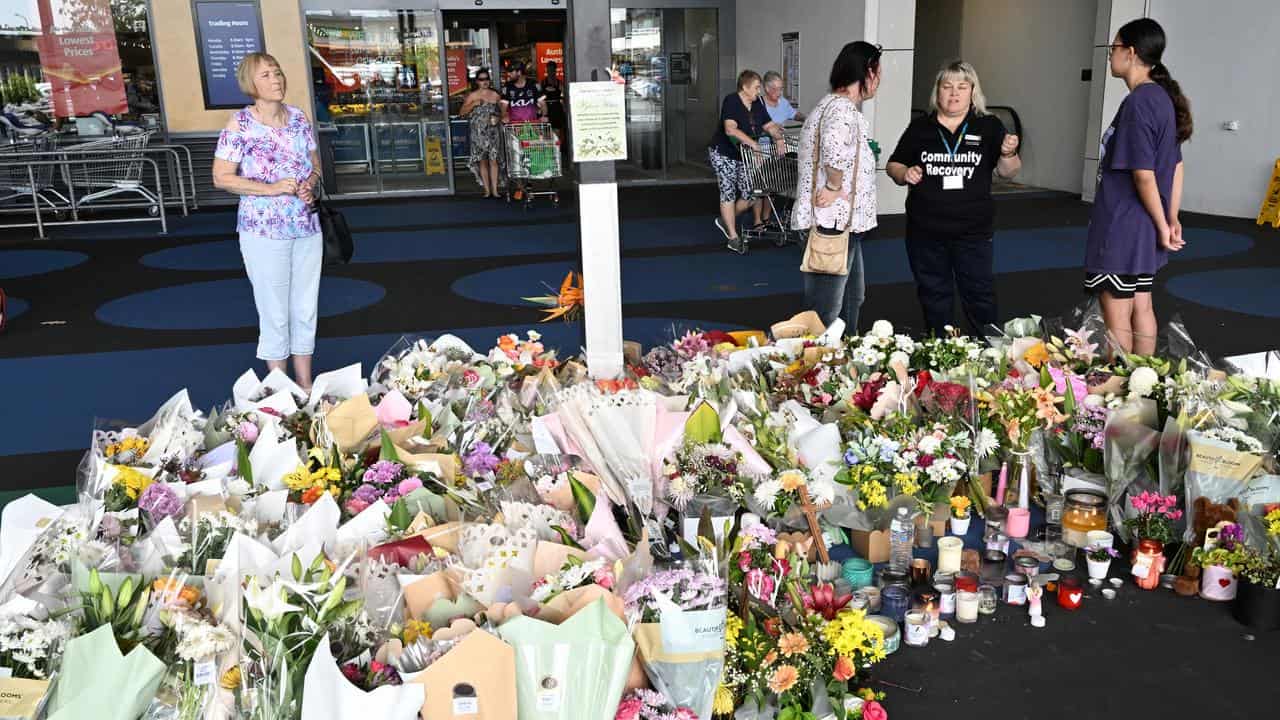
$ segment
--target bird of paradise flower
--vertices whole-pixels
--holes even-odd
[[[581,274],[570,271],[565,277],[556,293],[551,295],[527,297],[521,299],[548,308],[542,311],[548,315],[539,322],[547,322],[560,317],[566,321],[574,321],[580,317],[584,303]],[[547,285],[548,290],[555,290]]]

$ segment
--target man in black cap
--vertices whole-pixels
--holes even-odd
[[[510,81],[504,85],[501,93],[503,100],[502,105],[507,121],[511,123],[526,122],[535,122],[544,114],[539,99],[542,93],[537,83],[528,79],[525,75],[525,64],[515,60],[509,68]]]

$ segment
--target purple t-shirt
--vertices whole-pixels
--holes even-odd
[[[1154,172],[1163,207],[1167,213],[1171,197],[1176,166],[1182,159],[1176,131],[1176,119],[1172,100],[1166,91],[1153,82],[1135,87],[1122,103],[1111,125],[1103,135],[1096,194],[1090,222],[1084,269],[1089,273],[1138,274],[1154,274],[1167,263],[1167,252],[1159,246],[1155,225],[1140,200],[1133,179],[1133,170],[1150,170]]]

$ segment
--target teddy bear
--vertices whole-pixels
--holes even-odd
[[[1230,498],[1226,504],[1214,503],[1204,497],[1195,499],[1193,517],[1194,543],[1193,547],[1203,547],[1208,529],[1216,527],[1220,522],[1236,522],[1237,516],[1240,506],[1238,498]]]

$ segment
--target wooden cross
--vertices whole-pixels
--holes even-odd
[[[811,534],[816,544],[819,558],[824,564],[830,562],[830,557],[822,535],[817,516],[817,512],[830,506],[824,504],[822,507],[815,506],[811,499],[806,486],[802,485],[798,489],[800,500],[800,507],[807,520]]]

